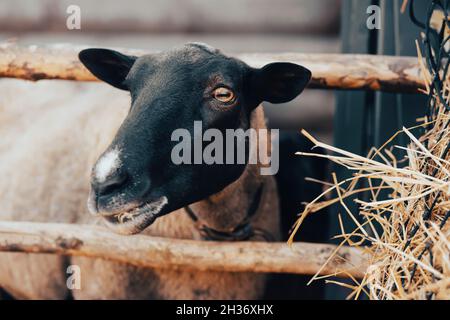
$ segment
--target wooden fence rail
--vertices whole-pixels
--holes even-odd
[[[278,61],[287,61],[304,65],[312,71],[313,77],[310,84],[310,88],[339,89],[379,90],[393,92],[417,92],[419,88],[424,88],[423,81],[420,76],[420,70],[417,58],[411,57],[404,57],[365,55],[323,54],[312,54],[290,53],[270,54],[255,53],[251,54],[239,54],[233,55],[254,67],[259,67],[267,63]],[[86,70],[78,60],[77,56],[78,52],[87,46],[60,45],[42,46],[19,46],[13,43],[6,42],[0,45],[0,77],[20,78],[29,80],[54,79],[85,81],[96,81],[97,79]],[[149,52],[130,49],[118,49],[128,54],[141,55]]]
[[[313,275],[320,269],[336,248],[334,245],[303,243],[295,243],[290,247],[284,243],[248,242],[219,242],[186,240],[151,237],[142,235],[124,236],[114,234],[103,228],[91,226],[54,223],[8,222],[2,221],[0,225],[0,251],[38,253],[51,253],[74,256],[81,256],[102,258],[143,267],[185,269],[193,269],[201,271],[256,272],[285,273],[291,273]],[[355,248],[342,247],[334,257],[320,273],[329,274],[344,270],[348,273],[337,275],[345,277],[350,275],[357,278],[361,278],[366,268],[366,262],[363,254]]]
[[[81,256],[102,258],[143,267],[206,270],[237,272],[262,272],[307,274],[311,275],[321,270],[320,274],[330,274],[343,271],[339,276],[352,276],[361,279],[367,266],[365,256],[354,248],[342,247],[325,268],[321,268],[337,247],[328,244],[295,243],[290,247],[283,243],[241,242],[230,243],[159,238],[140,235],[130,236],[120,236],[98,227],[66,224],[19,222],[0,222],[0,251],[11,252],[50,253],[74,256]],[[276,61],[288,61],[304,65],[312,71],[313,75],[310,88],[377,90],[396,92],[416,92],[423,87],[418,60],[412,57],[397,57],[360,55],[284,53],[280,54],[234,54],[251,66],[257,67]],[[20,46],[9,42],[0,45],[0,77],[18,78],[27,80],[56,79],[82,81],[97,81],[78,60],[77,53],[86,46],[63,45],[41,46]],[[129,54],[140,55],[147,53],[141,50],[125,49],[117,49]]]

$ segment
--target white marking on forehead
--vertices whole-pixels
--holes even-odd
[[[121,164],[120,156],[120,150],[116,148],[109,151],[102,156],[98,161],[95,167],[95,175],[96,179],[100,182],[105,182],[106,178],[118,169]]]

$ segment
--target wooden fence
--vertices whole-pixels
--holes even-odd
[[[308,274],[315,274],[337,248],[333,245],[304,243],[296,243],[289,247],[284,243],[250,242],[226,242],[186,240],[152,237],[141,235],[123,236],[112,233],[103,228],[84,225],[78,225],[55,223],[11,222],[0,222],[0,251],[40,253],[54,253],[68,255],[103,258],[119,262],[123,262],[142,267],[195,269],[201,271],[264,272]],[[352,276],[358,278],[362,277],[365,267],[365,263],[362,253],[353,248],[343,247],[338,250],[338,255],[322,270],[321,274],[336,273],[341,276]]]
[[[276,61],[283,61],[301,64],[310,69],[313,75],[309,87],[314,88],[330,89],[377,90],[395,92],[417,92],[418,88],[424,88],[423,81],[420,76],[420,70],[417,58],[411,57],[380,56],[376,55],[330,54],[312,54],[290,53],[272,54],[242,53],[234,56],[254,67],[260,67],[268,63]],[[21,47],[9,42],[0,46],[0,77],[10,77],[30,80],[53,79],[84,81],[98,81],[79,61],[77,57],[78,52],[86,47],[82,46],[75,46],[62,45]],[[129,49],[115,48],[125,53],[135,55],[141,55],[149,52]]]
[[[222,242],[167,239],[139,235],[131,236],[119,236],[100,228],[90,226],[47,223],[15,222],[0,222],[0,251],[18,252],[49,253],[103,258],[145,267],[197,269],[196,270],[271,272],[306,274],[336,274],[340,276],[362,277],[367,266],[363,253],[351,248],[325,244],[295,243],[289,247],[284,243],[237,242],[231,243]],[[309,87],[315,88],[352,90],[357,89],[396,92],[416,92],[423,87],[418,59],[409,57],[378,56],[370,55],[311,54],[286,53],[282,54],[258,54],[240,54],[236,56],[252,66],[258,67],[274,61],[288,61],[301,64],[309,68],[314,75]],[[97,81],[78,61],[77,54],[83,47],[76,47],[68,45],[38,46],[21,47],[13,43],[0,44],[0,77],[20,78],[29,80],[54,79],[85,81]],[[138,55],[146,53],[140,50],[118,49],[126,53]],[[331,261],[327,261],[334,251],[338,253]],[[321,267],[328,262],[325,268]]]

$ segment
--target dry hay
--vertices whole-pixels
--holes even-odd
[[[320,142],[303,130],[303,134],[311,140],[315,146],[326,150],[332,155],[324,155],[312,153],[297,153],[306,156],[324,157],[352,171],[353,175],[349,178],[339,182],[333,172],[333,183],[324,183],[328,186],[325,191],[305,207],[294,228],[290,243],[306,217],[328,206],[338,203],[342,209],[353,221],[356,227],[353,231],[344,230],[342,218],[339,214],[341,233],[337,238],[342,240],[341,244],[360,248],[368,255],[369,265],[363,279],[353,279],[353,285],[329,279],[339,273],[346,273],[346,270],[338,270],[334,273],[326,276],[319,276],[321,269],[310,281],[325,278],[327,282],[338,284],[351,289],[351,293],[348,298],[359,298],[365,294],[371,299],[450,299],[450,126],[450,111],[448,107],[450,96],[450,80],[440,65],[440,76],[446,75],[444,80],[438,79],[442,85],[441,90],[434,90],[429,85],[436,82],[436,74],[433,75],[418,49],[423,79],[426,85],[425,94],[430,95],[429,115],[419,120],[420,124],[412,128],[404,128],[378,149],[372,149],[366,158]],[[350,211],[346,203],[350,197],[356,197],[359,216]],[[399,135],[405,135],[409,141],[408,146],[393,145],[394,138]],[[403,159],[397,160],[392,152],[394,148],[402,150],[406,155]],[[362,200],[369,193],[368,201]]]

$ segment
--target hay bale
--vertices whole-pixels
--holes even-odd
[[[355,172],[351,178],[338,182],[334,174],[332,183],[327,190],[306,206],[295,226],[293,236],[308,215],[334,203],[340,203],[344,211],[352,218],[356,227],[352,232],[345,230],[341,222],[342,233],[337,237],[342,239],[342,243],[365,250],[369,256],[369,265],[361,282],[355,279],[353,285],[330,281],[353,289],[348,298],[359,298],[363,292],[371,299],[450,299],[450,99],[450,78],[447,72],[449,64],[448,51],[444,37],[440,37],[440,46],[432,47],[431,41],[423,41],[429,58],[424,60],[419,49],[418,51],[423,80],[426,88],[423,93],[430,96],[427,116],[420,120],[420,124],[413,128],[404,128],[385,143],[382,147],[372,150],[366,158],[320,142],[303,132],[315,145],[330,151],[331,155],[323,155],[311,153],[299,153],[308,156],[324,157]],[[347,207],[344,199],[357,195],[359,220]],[[393,146],[392,141],[399,133],[405,135],[409,140],[408,146]],[[404,159],[396,159],[392,153],[394,147],[406,152]],[[431,27],[437,23],[430,15],[428,22]],[[370,196],[369,202],[361,200],[368,191]],[[442,20],[448,15],[444,13]],[[438,24],[446,28],[446,24]],[[315,275],[312,280],[319,279]],[[390,195],[385,196],[386,190]]]

